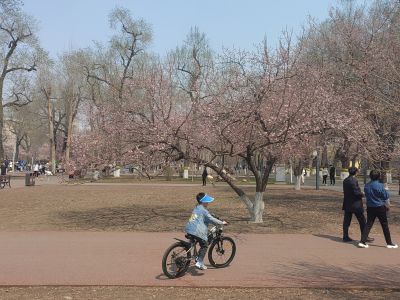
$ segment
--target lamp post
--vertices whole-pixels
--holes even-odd
[[[398,178],[399,192],[399,196],[400,194],[400,174],[399,172]]]
[[[320,168],[319,153],[318,149],[313,151],[313,156],[316,160],[316,190],[319,190],[320,188]]]

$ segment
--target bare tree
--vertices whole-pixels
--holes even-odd
[[[124,93],[128,93],[127,81],[132,81],[134,76],[135,64],[135,59],[145,52],[146,48],[151,41],[152,37],[152,31],[150,25],[143,20],[139,19],[137,20],[133,18],[129,10],[117,7],[111,12],[109,17],[110,27],[118,32],[112,38],[110,42],[109,48],[104,49],[100,46],[98,52],[94,56],[90,64],[83,65],[87,78],[92,85],[94,81],[102,83],[112,92],[112,96],[120,102],[124,99]]]
[[[37,62],[38,43],[35,34],[36,27],[33,18],[24,14],[21,10],[21,3],[16,0],[2,0],[0,3],[0,45],[1,43],[0,54],[0,160],[4,158],[3,139],[4,115],[4,109],[8,107],[25,105],[31,101],[23,89],[21,91],[20,86],[26,86],[27,81],[23,74],[31,72],[36,70]]]

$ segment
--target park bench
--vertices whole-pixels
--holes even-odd
[[[2,189],[7,185],[11,188],[10,182],[11,180],[11,176],[7,175],[0,175],[0,189]]]

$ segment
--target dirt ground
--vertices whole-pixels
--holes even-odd
[[[96,183],[136,183],[145,184],[162,183],[166,183],[193,184],[194,183],[202,185],[202,177],[190,177],[189,175],[189,180],[178,177],[173,177],[169,180],[166,180],[166,178],[161,176],[153,178],[150,181],[146,178],[140,178],[133,176],[125,175],[117,178],[115,177],[110,177],[99,179]],[[246,185],[253,184],[255,187],[255,180],[250,177],[243,177],[236,181],[236,185]],[[208,179],[207,182],[211,186],[213,182],[216,183],[221,182],[221,180],[215,178],[212,180]],[[276,181],[273,179],[269,179],[270,184]],[[83,182],[87,182],[88,180],[84,178]]]
[[[204,191],[214,196],[217,200],[208,207],[211,212],[230,222],[226,231],[240,233],[252,232],[257,233],[284,233],[341,234],[342,214],[341,208],[342,194],[334,191],[305,189],[299,192],[283,186],[271,186],[265,195],[266,210],[264,218],[265,222],[261,224],[248,223],[248,214],[244,206],[230,188],[221,186],[204,188],[191,186],[163,187],[120,185],[100,185],[48,185],[25,188],[5,189],[0,192],[0,230],[17,230],[106,231],[182,231],[187,219],[196,203],[194,197],[199,191]],[[395,233],[400,232],[400,208],[392,208],[390,222],[391,230]],[[354,238],[359,238],[359,229],[354,219],[352,229]],[[373,228],[381,234],[380,225]],[[250,193],[253,188],[246,188]]]
[[[96,299],[100,300],[107,299],[206,299],[253,299],[257,300],[264,299],[305,299],[309,300],[330,299],[400,299],[400,290],[376,290],[314,289],[284,289],[278,288],[274,289],[256,288],[186,288],[161,288],[149,287],[145,288],[133,287],[118,287],[112,286],[110,287],[20,287],[0,288],[0,298],[6,300],[28,299],[37,300],[64,299],[68,300],[79,299]]]

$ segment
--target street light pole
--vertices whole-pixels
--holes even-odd
[[[316,164],[316,190],[319,190],[320,188],[320,165],[319,152],[317,149]]]

